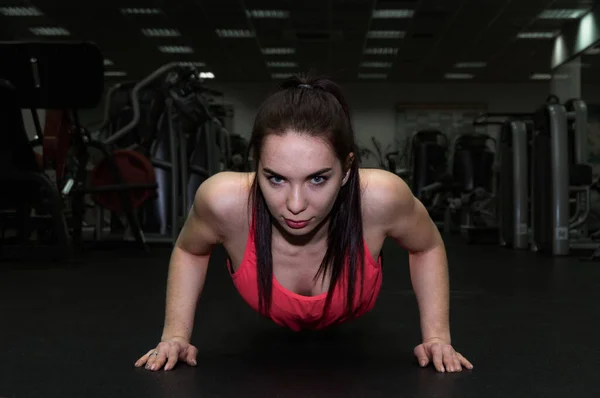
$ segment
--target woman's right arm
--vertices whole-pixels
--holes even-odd
[[[213,247],[221,242],[222,238],[221,233],[218,229],[219,222],[213,204],[214,181],[207,181],[206,185],[202,185],[195,196],[195,200],[173,250],[170,261],[167,288],[165,323],[161,340],[163,341],[177,337],[189,342],[191,338],[197,302],[204,286],[210,255]]]
[[[171,255],[168,275],[165,320],[161,341],[157,348],[149,351],[136,362],[136,366],[140,367],[145,365],[148,370],[158,370],[165,366],[165,370],[171,370],[179,359],[191,365],[196,365],[197,349],[190,344],[197,303],[204,287],[210,255],[214,246],[222,242],[224,232],[219,228],[224,224],[221,219],[226,209],[223,208],[223,200],[219,201],[219,196],[223,195],[227,189],[227,176],[216,175],[204,182],[197,191],[194,202]]]

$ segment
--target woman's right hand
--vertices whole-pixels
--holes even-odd
[[[173,369],[179,360],[186,362],[190,366],[197,366],[197,360],[196,360],[198,351],[196,347],[192,345],[183,338],[173,338],[160,342],[156,348],[151,350],[139,359],[135,364],[136,367],[140,367],[144,366],[148,370],[155,371],[160,370],[164,367],[165,371]]]

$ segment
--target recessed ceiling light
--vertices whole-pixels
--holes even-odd
[[[0,14],[4,16],[23,17],[41,16],[44,14],[40,10],[35,7],[33,7],[7,6],[9,7],[0,7]]]
[[[194,49],[188,46],[172,46],[166,45],[164,46],[160,46],[158,47],[160,52],[171,54],[189,54],[194,53]]]
[[[449,73],[445,74],[445,76],[446,79],[460,79],[458,80],[465,79],[473,79],[474,77],[474,75],[473,74],[463,73]]]
[[[201,72],[200,74],[200,78],[207,79],[214,79],[215,77],[215,75],[211,72]]]
[[[122,14],[127,15],[153,15],[160,14],[161,10],[157,8],[121,8],[120,10]]]
[[[377,73],[359,73],[358,76],[359,79],[385,79],[387,78],[387,74]]]
[[[387,47],[389,48],[366,48],[365,50],[365,54],[372,55],[396,55],[398,51],[398,48],[391,48]]]
[[[486,66],[486,63],[484,62],[461,62],[455,64],[455,68],[482,68]]]
[[[401,31],[385,30],[380,30],[376,31],[370,31],[366,34],[368,38],[377,39],[394,39],[401,38],[405,37],[405,32]]]
[[[67,30],[63,28],[57,27],[36,27],[28,29],[35,35],[40,36],[69,36],[70,32]]]
[[[552,79],[552,75],[548,73],[535,73],[530,76],[530,78],[533,80],[550,80]]]
[[[556,36],[556,32],[522,32],[517,35],[518,38],[523,39],[551,39],[555,37]]]
[[[262,53],[266,55],[288,55],[295,54],[295,51],[296,52],[294,48],[264,48],[263,50],[262,48]]]
[[[392,63],[390,62],[377,62],[373,61],[375,62],[362,62],[360,66],[366,68],[388,68],[392,67]]]
[[[298,66],[296,62],[267,62],[267,66],[269,67],[276,68],[281,68],[296,67]]]
[[[104,66],[110,66],[114,65],[114,62],[112,60],[108,59],[104,59]]]
[[[222,38],[250,38],[254,37],[254,33],[252,31],[245,29],[216,29],[215,31],[218,36]]]
[[[275,73],[270,76],[274,79],[286,79],[297,74],[298,73]]]
[[[584,9],[548,9],[550,10],[545,10],[540,13],[539,18],[542,19],[577,19],[581,17],[587,11]]]
[[[145,28],[141,30],[144,35],[148,37],[179,37],[182,35],[181,34],[178,30],[174,29],[166,28]]]
[[[206,65],[206,63],[202,62],[181,62],[182,65],[198,67],[205,67]]]
[[[289,18],[289,11],[281,10],[247,10],[246,12],[247,16],[252,18],[279,19],[284,19]]]
[[[396,18],[411,18],[414,14],[414,10],[400,9],[378,9],[373,11],[372,17],[375,18],[385,19]]]
[[[105,76],[110,77],[122,77],[127,76],[127,73],[123,71],[105,71],[104,74]]]

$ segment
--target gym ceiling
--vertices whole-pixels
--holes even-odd
[[[105,55],[107,79],[111,81],[139,79],[164,64],[174,61],[194,62],[209,77],[228,82],[267,81],[292,73],[313,70],[330,75],[341,81],[440,82],[454,79],[484,82],[521,82],[548,78],[554,36],[567,24],[572,23],[593,6],[593,0],[417,0],[409,1],[343,0],[185,0],[172,1],[145,0],[111,0],[94,2],[77,0],[0,0],[0,40],[88,40],[97,43]]]

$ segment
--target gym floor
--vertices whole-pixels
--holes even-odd
[[[419,319],[414,295],[411,290],[406,253],[391,242],[384,247],[384,287],[375,309],[362,319],[326,332],[297,334],[282,329],[256,316],[237,294],[226,271],[224,250],[218,249],[212,257],[207,283],[199,306],[193,342],[199,349],[198,366],[193,368],[180,364],[173,372],[151,372],[132,366],[138,357],[156,345],[161,333],[169,249],[156,249],[144,255],[134,249],[88,252],[79,267],[70,269],[42,263],[0,263],[0,397],[89,397],[328,397],[600,397],[598,342],[600,326],[600,264],[571,258],[555,259],[493,246],[467,246],[457,237],[445,238],[451,267],[453,345],[476,365],[474,370],[455,374],[437,374],[433,368],[419,369],[411,351],[419,341]]]

